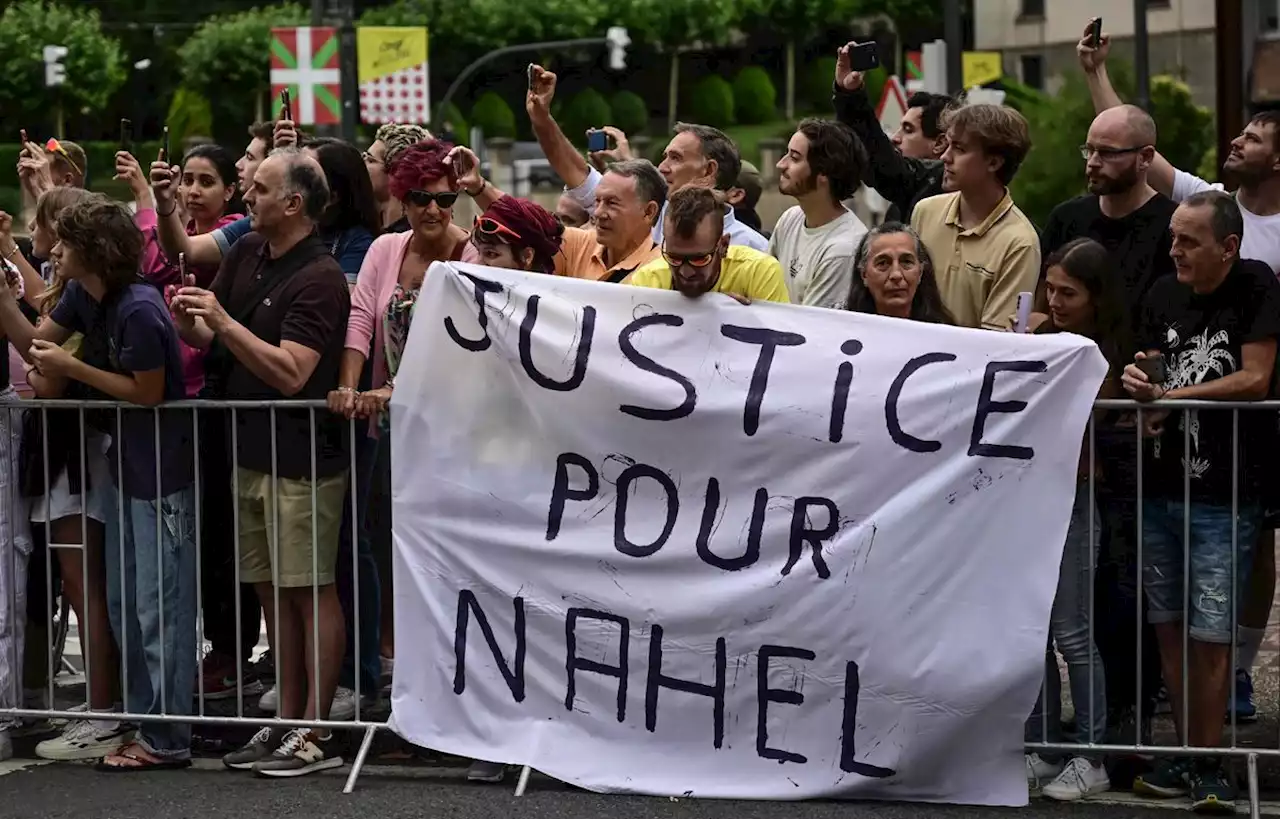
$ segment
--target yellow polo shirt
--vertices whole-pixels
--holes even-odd
[[[1016,313],[1018,292],[1035,292],[1041,265],[1039,237],[1033,223],[1015,206],[1007,190],[1004,198],[982,223],[968,229],[959,223],[960,193],[949,193],[927,198],[917,203],[911,218],[912,227],[919,233],[930,255],[943,302],[958,326],[1006,331]]]
[[[780,263],[773,257],[744,245],[730,245],[722,262],[720,275],[712,291],[723,293],[733,293],[753,300],[791,303]],[[665,259],[659,258],[635,271],[626,283],[638,286],[668,290],[672,289],[672,272]]]

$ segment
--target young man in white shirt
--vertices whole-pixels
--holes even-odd
[[[792,303],[831,308],[844,308],[848,302],[853,279],[853,262],[859,242],[868,230],[858,217],[842,204],[859,186],[867,161],[865,148],[849,127],[834,121],[807,118],[790,139],[786,153],[778,163],[780,192],[795,198],[799,202],[781,215],[769,242],[768,251],[781,263]]]

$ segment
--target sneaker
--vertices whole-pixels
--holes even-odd
[[[273,656],[270,650],[266,650],[259,658],[256,662],[251,663],[247,673],[261,680],[275,680],[275,668]]]
[[[505,777],[507,765],[500,763],[476,760],[470,765],[467,775],[468,781],[486,783],[501,783]]]
[[[382,656],[380,659],[381,670],[380,675],[380,684],[383,691],[387,691],[391,688],[394,671],[395,662],[394,658]]]
[[[1091,795],[1105,792],[1110,789],[1110,781],[1105,767],[1095,766],[1088,760],[1081,757],[1074,757],[1065,767],[1061,773],[1051,782],[1043,787],[1042,792],[1044,796],[1057,801],[1075,801]]]
[[[253,765],[255,775],[269,777],[296,777],[343,766],[343,760],[337,753],[336,743],[331,736],[322,740],[314,731],[304,729],[292,729],[286,735],[281,745],[267,758]]]
[[[1026,754],[1026,763],[1028,787],[1032,790],[1038,790],[1045,783],[1056,778],[1063,771],[1063,765],[1045,760],[1037,753]]]
[[[260,710],[266,713],[276,713],[279,706],[279,700],[278,689],[274,684],[271,688],[267,689],[260,698],[258,706]]]
[[[1236,790],[1225,774],[1220,762],[1215,761],[1206,763],[1190,774],[1190,788],[1193,811],[1206,814],[1220,814],[1235,815]]]
[[[335,691],[329,714],[329,719],[335,721],[346,721],[355,719],[357,698],[354,690],[339,685]]]
[[[1142,774],[1135,778],[1133,788],[1135,793],[1163,798],[1174,798],[1186,795],[1189,790],[1189,782],[1192,765],[1190,760],[1183,758],[1166,758],[1157,764],[1151,772]]]
[[[199,696],[202,687],[204,701],[216,701],[236,698],[238,690],[242,690],[245,697],[257,696],[263,693],[264,687],[259,679],[252,675],[248,667],[242,665],[242,674],[238,680],[235,660],[211,652],[202,662],[201,675],[202,682],[198,682],[195,695]]]
[[[224,766],[233,770],[251,770],[256,763],[269,759],[273,751],[281,745],[285,736],[287,729],[283,728],[274,728],[264,726],[242,748],[224,755],[222,759]]]
[[[1235,677],[1234,716],[1236,723],[1251,723],[1257,721],[1257,713],[1254,701],[1254,690],[1250,672],[1238,670]],[[1227,721],[1231,722],[1231,712],[1227,716]]]
[[[42,759],[56,761],[75,761],[100,759],[116,751],[133,740],[135,731],[124,723],[81,720],[69,723],[59,736],[39,743],[35,750],[36,756]]]

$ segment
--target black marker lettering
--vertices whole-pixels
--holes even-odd
[[[599,489],[599,475],[591,463],[585,457],[571,452],[560,454],[557,459],[556,472],[551,496],[546,535],[546,541],[552,541],[557,537],[560,531],[565,504],[567,500],[582,501],[589,500],[595,497]],[[568,469],[570,465],[579,467],[587,475],[587,487],[583,489],[574,489],[569,486],[569,474]]]
[[[618,679],[616,720],[621,723],[625,718],[627,685],[628,681],[629,622],[627,618],[601,611],[583,608],[570,608],[566,614],[565,626],[566,634],[566,671],[567,679],[565,703],[566,710],[572,711],[576,696],[576,671],[584,671]],[[576,624],[579,619],[588,619],[613,623],[619,626],[620,634],[618,658],[618,666],[611,666],[578,657],[576,653]]]
[[[455,663],[454,692],[459,695],[464,692],[466,683],[466,652],[469,618],[473,615],[507,685],[516,703],[522,702],[525,697],[525,676],[526,636],[524,602],[522,597],[514,597],[514,627],[515,645],[512,667],[508,668],[505,657],[496,639],[493,629],[473,592],[464,589],[459,592],[455,636]]]
[[[895,770],[855,761],[855,737],[857,725],[857,711],[860,686],[859,668],[856,662],[850,661],[846,663],[846,672],[842,728],[840,769],[847,773],[851,773],[870,778],[887,778],[896,775]]]
[[[678,489],[670,476],[655,467],[644,464],[634,464],[624,469],[616,481],[617,497],[615,510],[614,531],[615,548],[623,554],[634,557],[647,557],[661,549],[673,531],[679,508]],[[625,531],[630,486],[633,481],[646,477],[654,480],[662,487],[666,501],[666,518],[663,530],[651,544],[645,545],[635,544],[628,540]]]
[[[822,543],[835,535],[839,527],[838,510],[834,502],[827,498],[815,497],[802,497],[796,500],[792,518],[789,557],[780,574],[787,576],[798,562],[802,554],[806,542],[810,545],[812,552],[812,559],[818,576],[823,579],[830,578],[830,572],[822,555]],[[809,507],[821,507],[827,509],[828,521],[821,530],[810,528],[809,519]]]
[[[767,387],[769,371],[777,346],[800,346],[806,342],[805,337],[798,334],[759,328],[750,328],[731,325],[722,325],[721,332],[727,338],[749,344],[761,345],[760,351],[750,384],[744,410],[743,428],[746,435],[752,436],[758,431],[760,410]]]
[[[679,327],[684,323],[683,317],[666,314],[652,314],[634,320],[619,333],[618,345],[623,355],[639,369],[672,380],[685,391],[685,399],[680,405],[672,409],[656,409],[625,404],[620,406],[621,412],[641,419],[666,421],[686,417],[692,413],[696,405],[696,390],[692,382],[682,374],[657,363],[652,359],[637,351],[631,339],[635,334],[648,327],[657,325]]]
[[[842,362],[838,368],[836,380],[834,385],[829,430],[829,440],[834,443],[838,443],[842,440],[844,423],[849,393],[853,375],[853,365],[848,362]],[[841,350],[845,355],[854,356],[861,352],[864,347],[859,340],[850,339],[842,343]]]
[[[783,690],[770,688],[768,675],[770,660],[775,657],[785,657],[811,661],[815,659],[815,653],[807,649],[773,645],[761,645],[758,655],[757,682],[757,698],[758,702],[756,751],[761,758],[787,762],[806,763],[808,758],[801,754],[768,747],[768,728],[767,709],[770,702],[795,705],[804,703],[804,695],[798,690]]]
[[[927,365],[957,360],[956,356],[949,353],[935,352],[916,357],[907,362],[892,384],[887,394],[885,408],[886,422],[890,436],[898,445],[910,451],[921,453],[935,452],[941,449],[941,442],[921,439],[904,432],[901,426],[898,411],[898,404],[906,381],[917,371]]]
[[[585,306],[583,310],[581,331],[571,375],[565,381],[557,381],[539,372],[532,360],[532,339],[533,329],[536,324],[540,297],[532,294],[527,301],[526,314],[520,326],[518,349],[521,363],[526,373],[534,383],[547,390],[560,391],[572,391],[580,386],[586,374],[594,331],[596,312],[593,306]]]
[[[713,747],[719,749],[723,746],[727,661],[725,637],[717,638],[715,646],[715,682],[709,685],[663,676],[662,671],[663,649],[662,645],[663,629],[658,625],[652,625],[646,685],[645,710],[646,729],[650,732],[655,732],[657,721],[657,708],[659,688],[663,687],[687,693],[710,697],[713,701]]]
[[[1000,372],[1044,373],[1048,367],[1044,361],[1013,361],[1008,362],[991,362],[987,365],[975,415],[968,453],[971,456],[1027,460],[1034,458],[1034,449],[1030,447],[983,443],[982,438],[988,415],[999,413],[1015,414],[1023,411],[1028,405],[1023,401],[993,401],[995,377]]]
[[[761,488],[756,491],[745,551],[741,556],[732,558],[720,557],[712,552],[709,543],[719,510],[720,500],[719,482],[715,477],[710,477],[708,481],[705,503],[700,527],[696,542],[696,550],[699,557],[708,564],[727,571],[737,571],[753,565],[760,557],[762,533],[768,500],[767,489]]]
[[[487,331],[488,321],[485,311],[485,294],[502,292],[505,288],[499,283],[483,279],[468,273],[460,273],[472,282],[474,291],[474,298],[478,308],[477,321],[483,336],[479,339],[469,339],[462,336],[457,329],[452,317],[445,317],[444,324],[447,333],[452,340],[461,347],[472,352],[479,352],[488,349],[492,343]]]

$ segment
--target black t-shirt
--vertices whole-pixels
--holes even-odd
[[[284,396],[234,359],[228,360],[222,393],[230,400],[322,399],[336,386],[351,304],[346,277],[323,243],[313,234],[276,259],[272,259],[265,239],[255,231],[236,243],[225,257],[211,289],[230,316],[244,324],[257,337],[275,346],[290,340],[320,353],[320,360],[305,386],[294,396]],[[276,477],[307,480],[312,478],[311,411],[305,410],[276,411]],[[272,475],[272,446],[269,410],[242,410],[237,412],[238,466]],[[345,421],[323,409],[314,410],[316,478],[338,475],[348,464]]]
[[[1280,336],[1280,285],[1266,263],[1239,259],[1219,287],[1209,294],[1196,294],[1191,287],[1178,281],[1176,275],[1163,277],[1152,286],[1145,303],[1138,341],[1143,350],[1159,349],[1167,360],[1169,389],[1224,378],[1242,369],[1242,345]],[[1229,504],[1232,491],[1232,410],[1173,412],[1164,423],[1164,433],[1146,446],[1146,485],[1152,494],[1175,498],[1184,497],[1184,428],[1189,424],[1191,449],[1189,461],[1191,491],[1193,500]],[[1264,410],[1239,412],[1240,496],[1256,498],[1261,477],[1275,447],[1275,417]]]
[[[1055,207],[1048,218],[1041,236],[1042,259],[1048,259],[1052,252],[1076,238],[1087,237],[1099,242],[1113,255],[1124,277],[1123,288],[1131,313],[1133,328],[1137,333],[1145,296],[1155,281],[1175,271],[1170,254],[1171,237],[1169,225],[1177,204],[1158,192],[1143,205],[1123,218],[1112,218],[1102,214],[1098,196],[1088,195],[1066,201]]]

